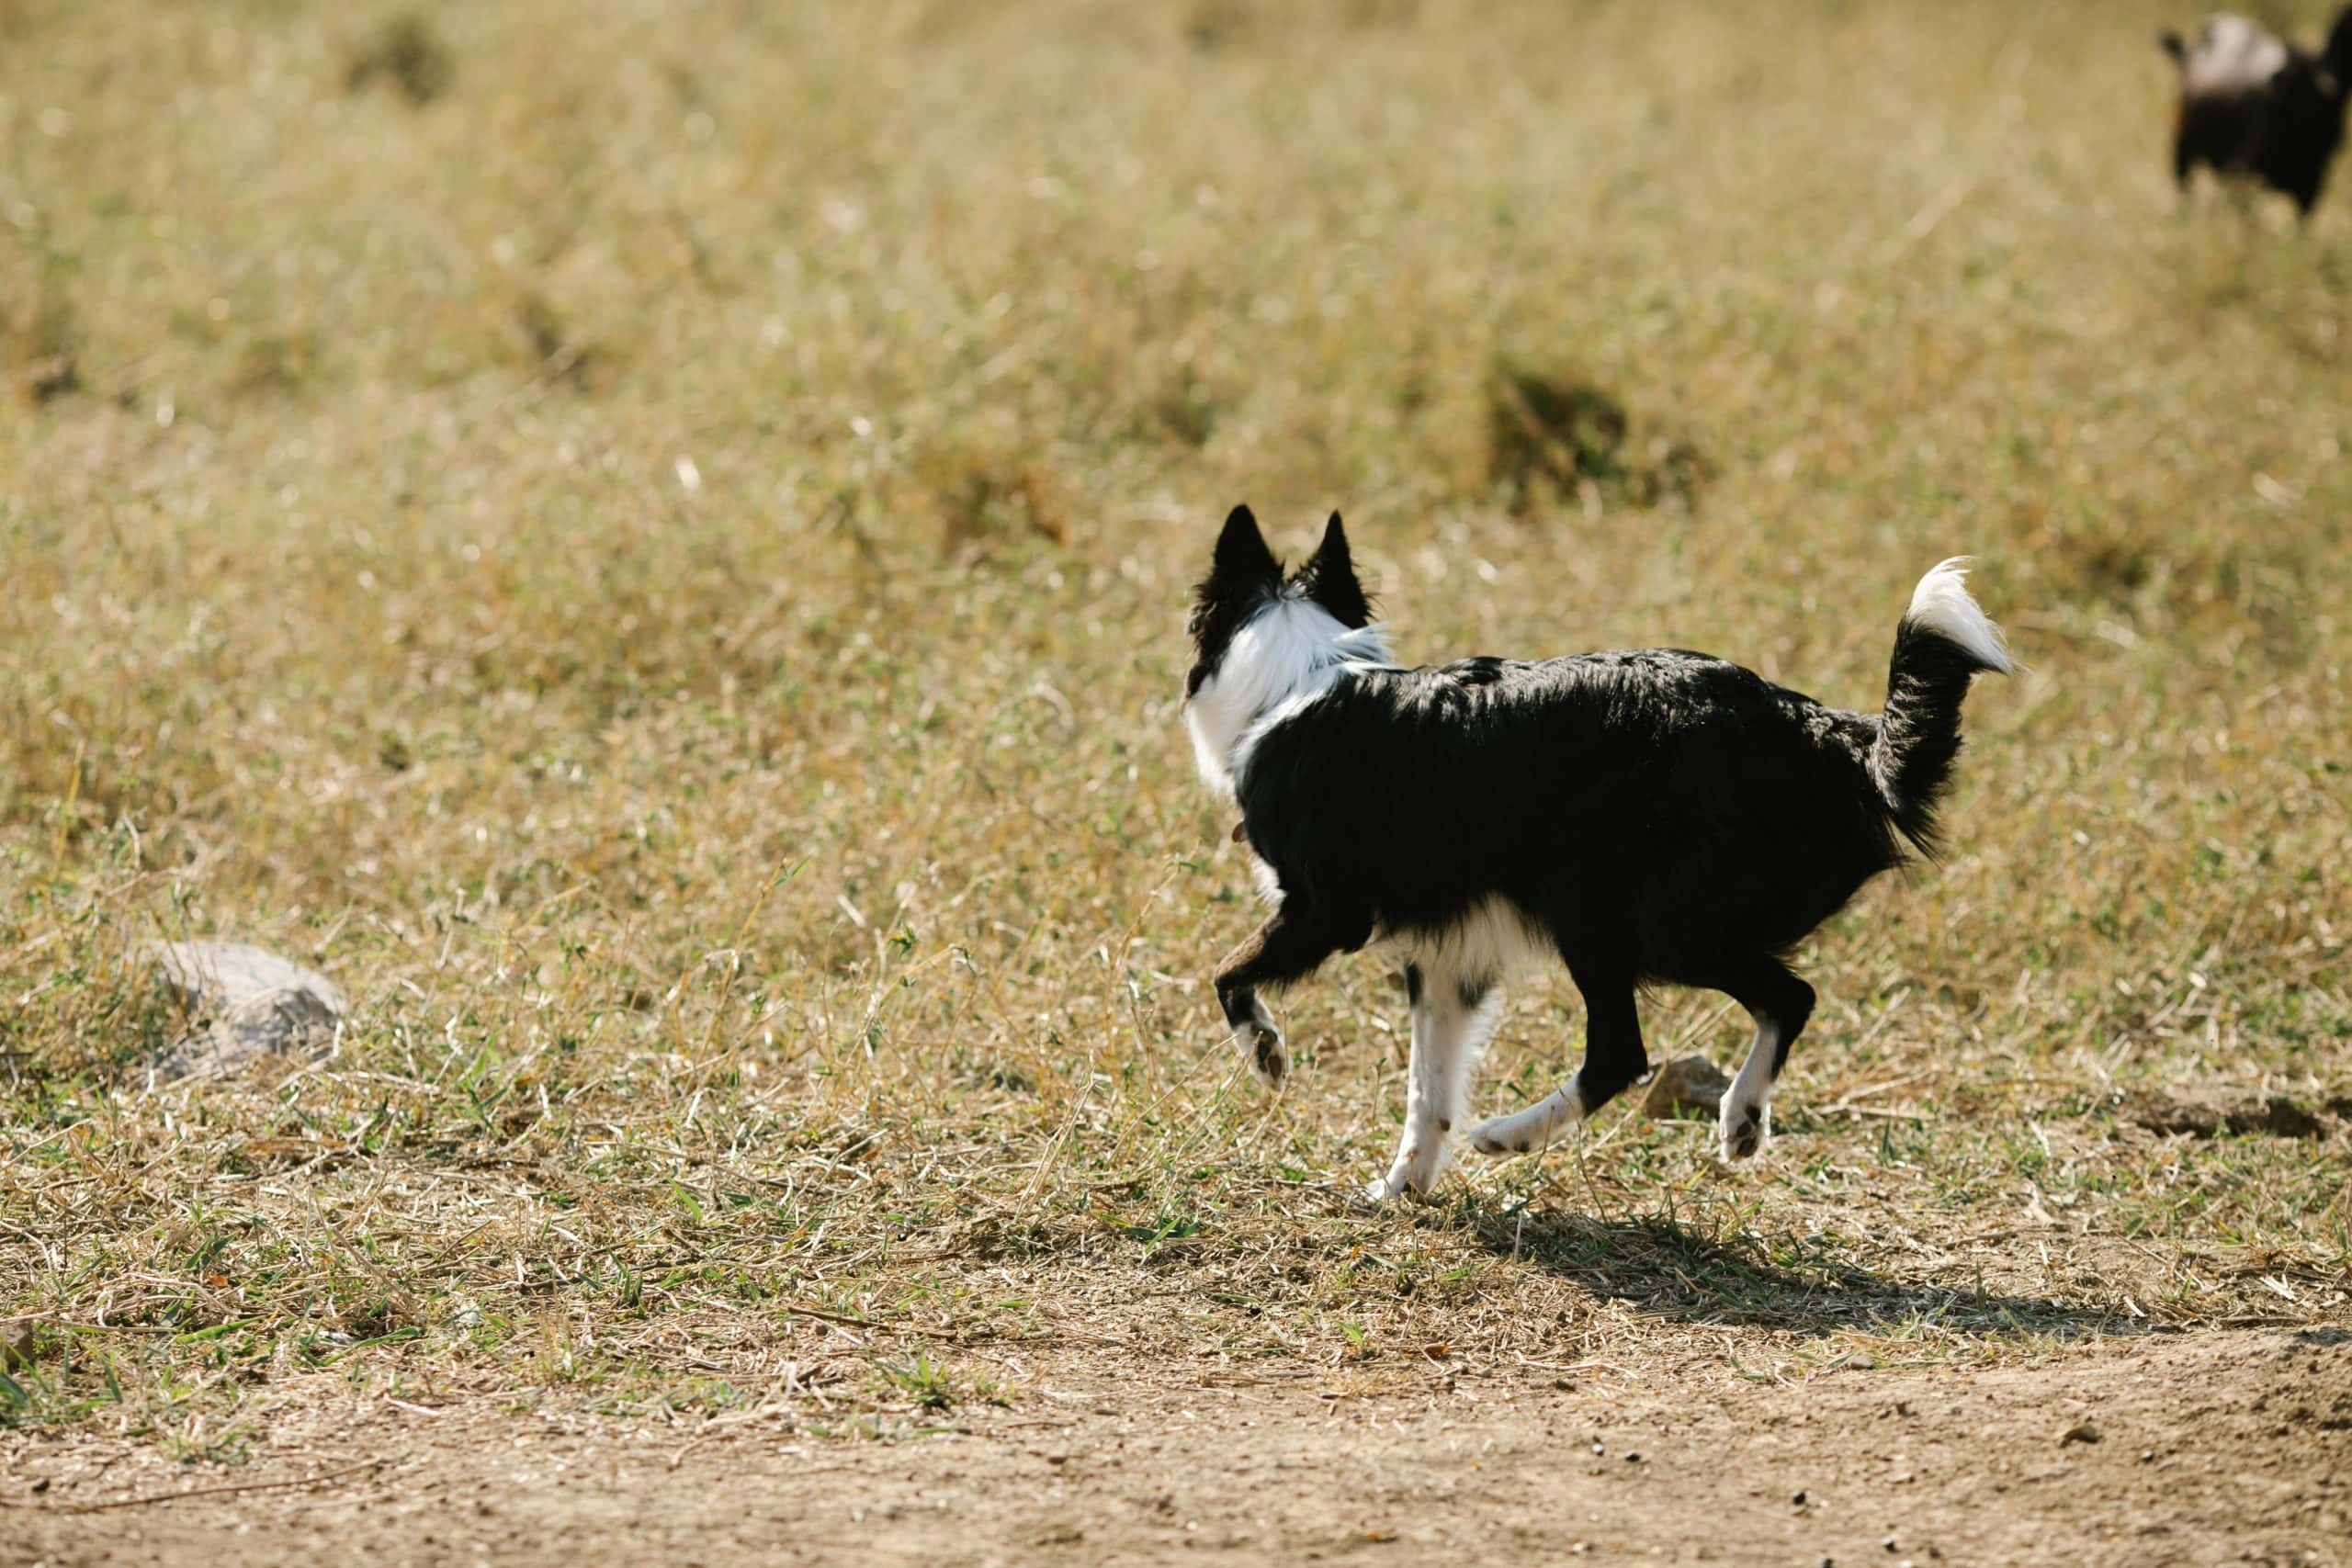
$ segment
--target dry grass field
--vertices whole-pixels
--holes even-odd
[[[2352,1563],[2352,176],[2300,233],[2280,203],[2171,192],[2157,6],[1545,3],[1530,0],[905,0],[325,7],[298,0],[0,0],[0,1561],[1008,1561],[1414,1559],[1451,1548],[1494,1560]],[[1540,1159],[1460,1165],[1430,1205],[1362,1206],[1401,1112],[1402,986],[1374,954],[1342,960],[1281,1006],[1300,1065],[1270,1099],[1227,1049],[1205,978],[1253,919],[1246,867],[1182,737],[1182,603],[1227,507],[1247,499],[1294,552],[1340,506],[1408,660],[1670,643],[1716,651],[1842,705],[1877,705],[1894,618],[1919,572],[1959,551],[2030,671],[1977,686],[1945,864],[1878,883],[1799,957],[1822,993],[1759,1165],[1718,1166],[1710,1128],[1617,1107]],[[183,1023],[148,980],[147,944],[193,935],[255,942],[327,972],[355,1002],[333,1059],[151,1083]],[[1479,1098],[1498,1111],[1548,1092],[1575,1061],[1581,1021],[1565,976],[1516,987]],[[1653,1058],[1745,1044],[1723,998],[1663,993],[1646,1010]]]

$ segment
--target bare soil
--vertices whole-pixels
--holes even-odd
[[[2223,1329],[2101,1338],[1992,1366],[1851,1367],[1815,1374],[1799,1386],[1748,1380],[1710,1348],[1690,1371],[1629,1385],[1605,1366],[1466,1376],[1437,1358],[1377,1389],[1185,1362],[1071,1361],[1040,1370],[1013,1408],[956,1412],[954,1431],[899,1442],[785,1440],[739,1418],[659,1423],[488,1402],[435,1409],[379,1398],[277,1433],[268,1451],[235,1471],[177,1470],[147,1448],[113,1451],[94,1438],[17,1439],[0,1473],[0,1564],[278,1562],[336,1556],[387,1562],[1027,1562],[1407,1560],[1466,1549],[1489,1561],[2339,1564],[2352,1562],[2352,1332]]]

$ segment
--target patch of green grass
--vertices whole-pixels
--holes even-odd
[[[933,1358],[928,1348],[920,1346],[902,1359],[877,1362],[875,1372],[888,1392],[910,1402],[919,1413],[944,1414],[967,1402],[1005,1403],[1008,1395],[1001,1383],[984,1375],[964,1371]]]

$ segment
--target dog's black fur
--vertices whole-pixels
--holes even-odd
[[[2177,182],[2185,191],[2195,168],[2201,164],[2222,175],[2246,174],[2290,197],[2306,219],[2320,197],[2344,133],[2348,84],[2352,84],[2352,6],[2338,14],[2324,49],[2315,55],[2286,42],[2284,63],[2268,78],[2256,82],[2233,82],[2200,91],[2192,79],[2191,64],[2211,32],[2192,46],[2176,30],[2159,34],[2159,43],[2181,70],[2181,89],[2176,115],[2173,164]]]
[[[1588,1056],[1576,1082],[1588,1114],[1647,1070],[1635,1005],[1641,987],[1661,982],[1722,990],[1775,1025],[1781,1061],[1805,1022],[1815,994],[1782,957],[1873,876],[1936,846],[1936,814],[1960,746],[1960,705],[1974,672],[1996,666],[1934,626],[1906,616],[1895,634],[1886,707],[1874,715],[1837,710],[1718,658],[1676,649],[1605,652],[1532,662],[1483,657],[1420,669],[1349,662],[1314,697],[1260,729],[1233,781],[1248,842],[1280,885],[1273,914],[1218,970],[1216,992],[1238,1033],[1260,1014],[1255,993],[1305,978],[1330,955],[1393,937],[1412,953],[1500,898],[1564,959],[1589,1007]],[[1216,671],[1239,628],[1284,598],[1312,598],[1345,627],[1363,627],[1370,614],[1336,515],[1318,552],[1287,584],[1246,507],[1229,518],[1191,622],[1197,655],[1188,695]],[[1473,1009],[1500,976],[1473,965],[1451,976]]]

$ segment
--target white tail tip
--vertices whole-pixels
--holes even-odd
[[[1965,650],[1984,667],[2006,675],[2016,670],[2000,627],[1983,612],[1964,585],[1971,558],[1956,557],[1942,561],[1918,581],[1905,619],[1933,630]]]

